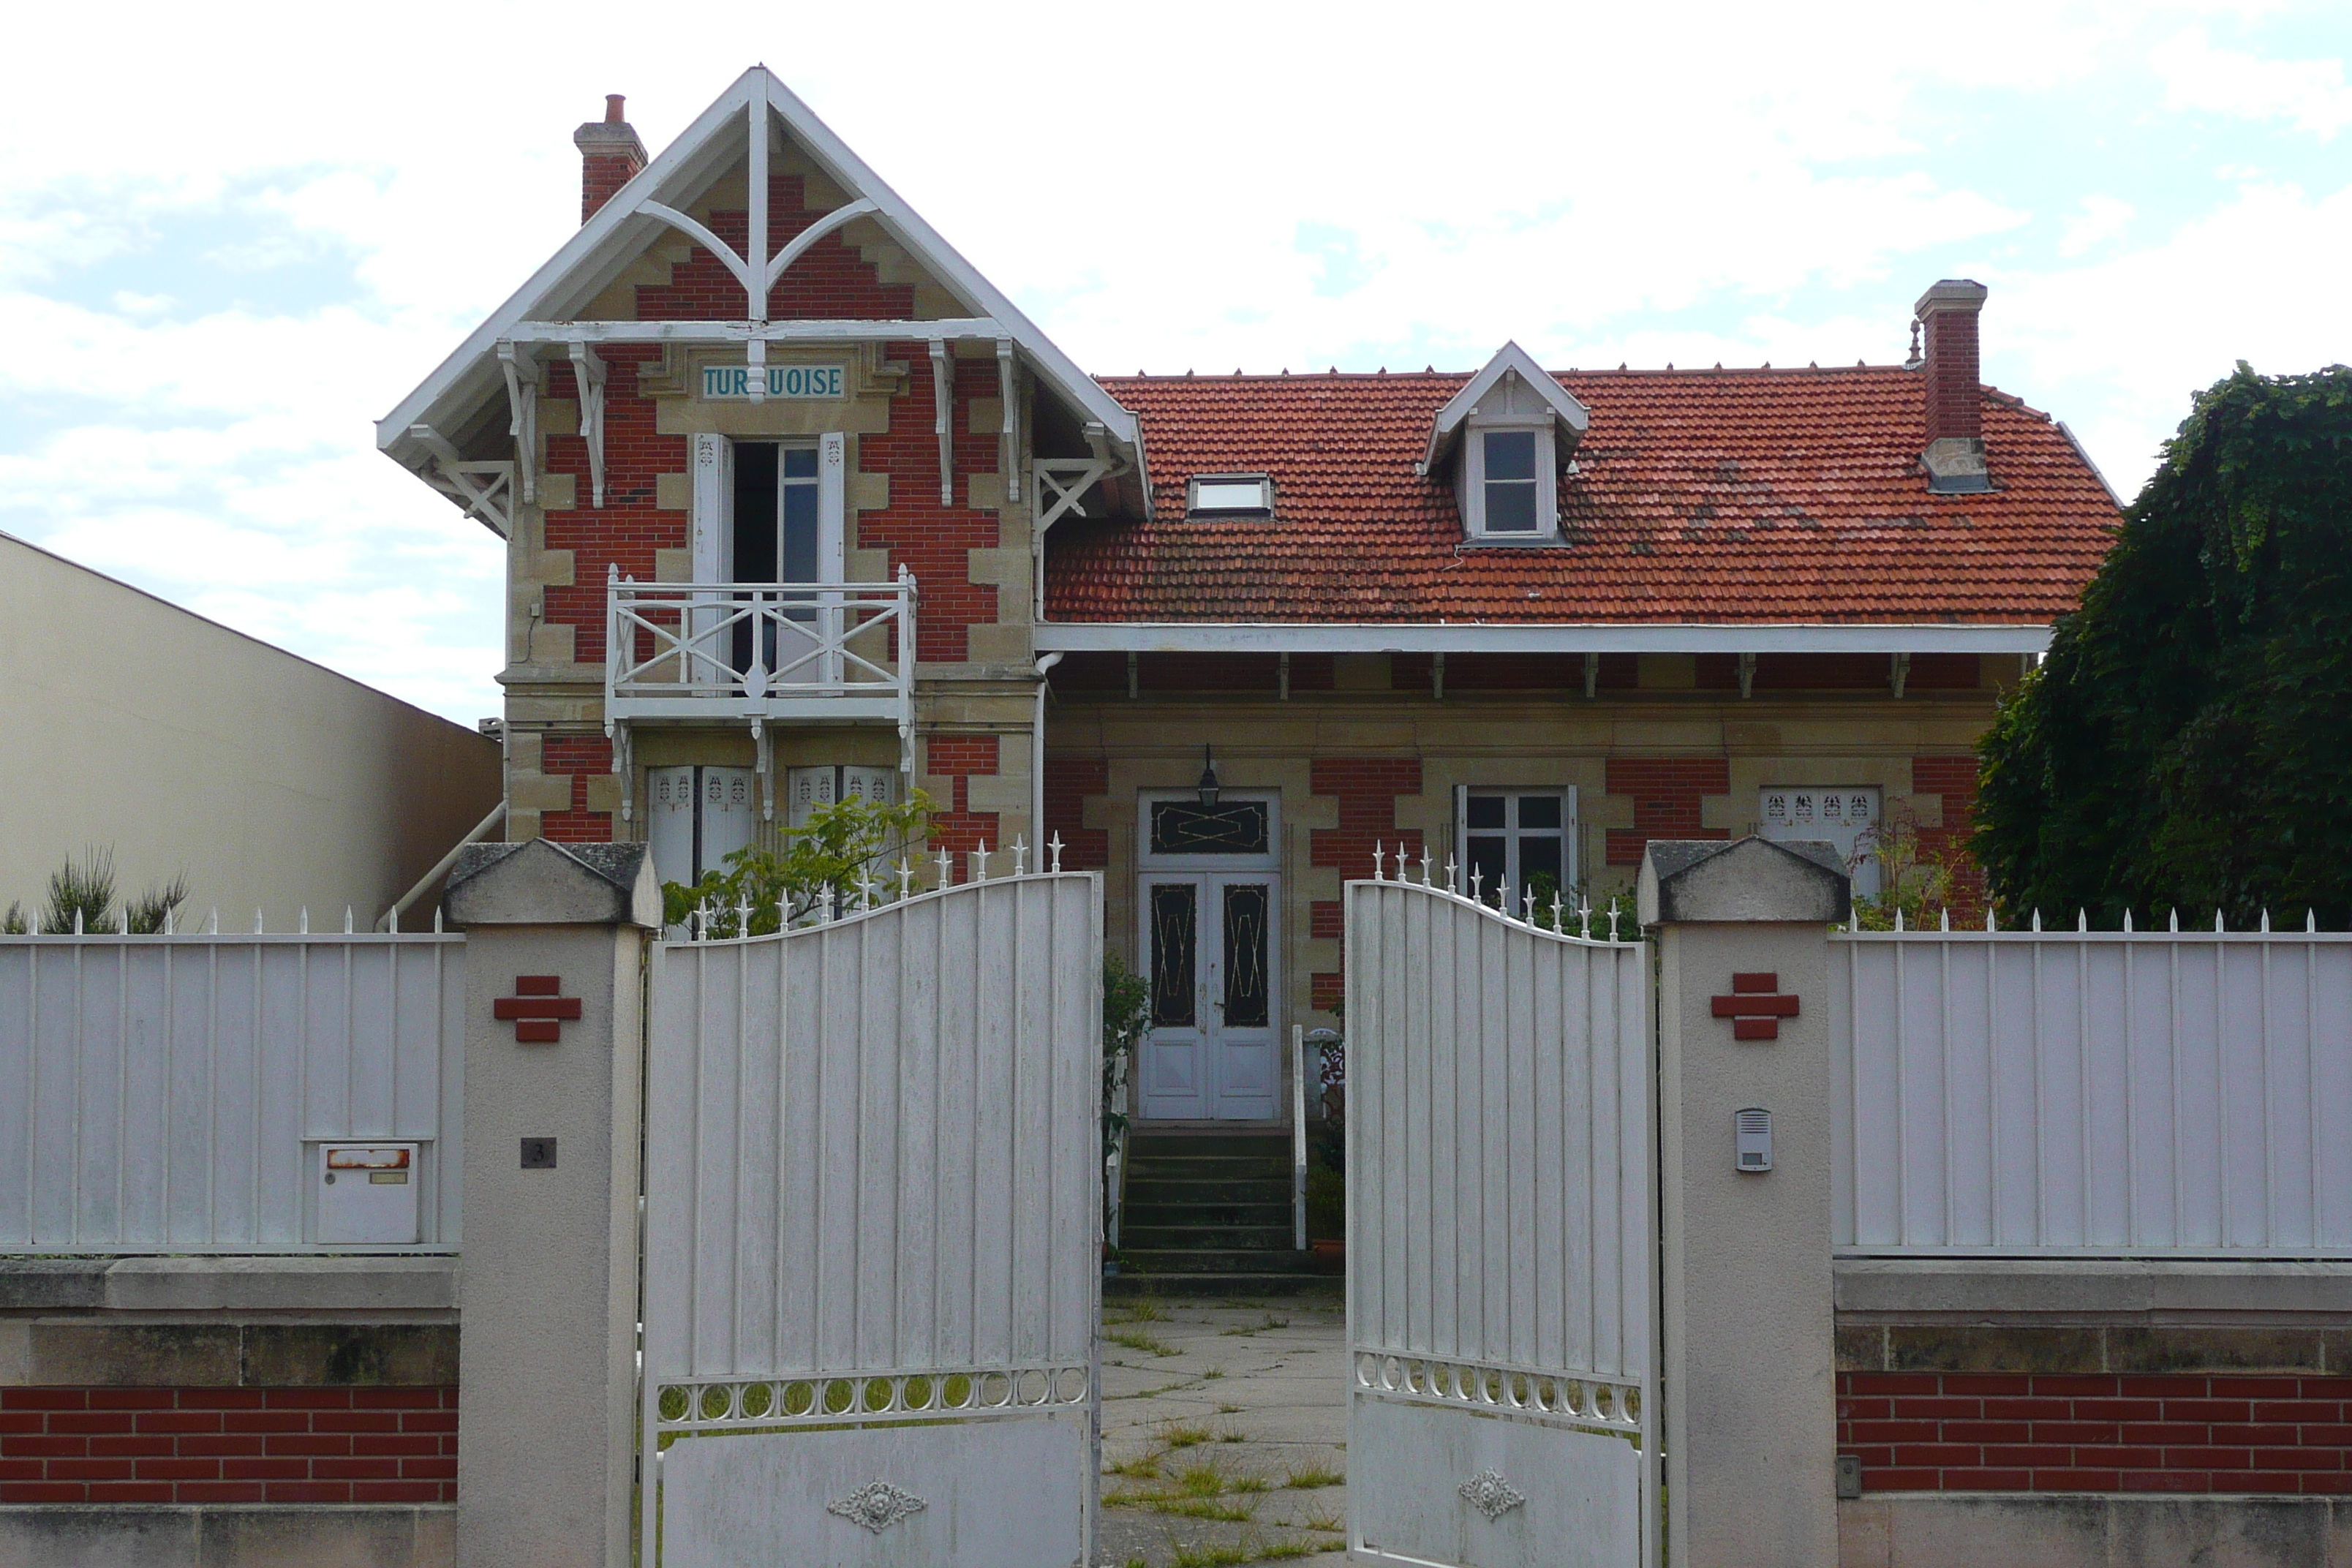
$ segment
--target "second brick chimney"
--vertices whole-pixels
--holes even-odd
[[[1925,448],[1921,461],[1929,476],[1929,490],[1938,493],[1985,491],[1991,488],[1985,458],[1979,344],[1979,317],[1989,289],[1972,279],[1944,279],[1931,286],[1916,304],[1915,313],[1924,331]]]
[[[624,115],[624,94],[607,94],[604,120],[584,123],[575,132],[574,141],[583,158],[582,221],[583,225],[630,179],[646,165],[645,146]]]

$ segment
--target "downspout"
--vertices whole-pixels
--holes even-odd
[[[1062,652],[1052,652],[1039,658],[1034,661],[1038,679],[1033,734],[1033,805],[1032,830],[1036,835],[1037,864],[1043,869],[1048,863],[1045,847],[1045,723],[1046,698],[1048,693],[1047,674],[1065,658]]]

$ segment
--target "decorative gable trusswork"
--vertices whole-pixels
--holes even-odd
[[[534,501],[537,404],[551,364],[568,364],[577,389],[591,468],[591,505],[604,505],[604,351],[617,345],[658,345],[667,359],[725,360],[742,374],[744,397],[755,405],[772,395],[775,351],[909,342],[924,344],[935,396],[942,505],[954,500],[954,441],[947,413],[956,343],[992,344],[1002,406],[999,458],[1009,500],[1021,486],[1015,369],[1026,365],[1090,452],[1103,459],[1089,483],[1139,467],[1135,419],[1073,363],[764,68],[752,68],[672,144],[592,208],[580,232],[377,426],[379,447],[505,534],[511,512],[478,494],[501,482]],[[865,231],[897,246],[930,281],[907,316],[890,319],[821,319],[772,309],[778,283],[827,237]],[[730,298],[696,300],[690,309],[655,320],[611,308],[611,294],[657,247],[680,237],[718,260],[733,284]],[[811,166],[845,199],[786,233],[771,221],[771,164],[786,154]],[[740,182],[745,210],[740,238],[724,235],[693,210],[721,182]],[[604,153],[608,181],[633,167],[634,132],[624,146],[588,148],[593,176]],[[509,465],[499,475],[478,470],[482,463]]]

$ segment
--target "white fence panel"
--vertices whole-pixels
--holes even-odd
[[[1838,1089],[1835,1243],[1847,1253],[1936,1253],[2352,1257],[2352,1142],[2340,1134],[2352,1110],[2352,935],[2310,933],[1841,932],[1832,943],[1832,1037]]]
[[[648,1081],[644,1449],[662,1455],[645,1509],[645,1561],[686,1564],[780,1562],[1083,1564],[1091,1535],[1098,1403],[1094,1350],[1100,1283],[1100,879],[1076,872],[966,884],[785,935],[663,946],[656,951]],[[1016,1424],[986,1434],[972,1422]]]
[[[0,937],[0,1251],[68,1253],[335,1251],[317,1241],[322,1142],[371,1139],[415,1143],[419,1240],[410,1245],[370,1243],[362,1250],[454,1250],[459,1239],[464,942],[461,935],[326,935]]]
[[[1348,885],[1348,952],[1351,1552],[1365,1561],[1431,1563],[1583,1563],[1621,1568],[1654,1561],[1657,1549],[1654,1105],[1645,947],[1554,935],[1437,887],[1376,880]]]

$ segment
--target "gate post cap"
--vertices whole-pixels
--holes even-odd
[[[1735,841],[1652,840],[1646,845],[1637,889],[1637,920],[1643,928],[1664,922],[1724,922],[1772,921],[1835,923],[1850,918],[1852,884],[1838,849],[1827,842],[1771,840],[1752,835]]]
[[[520,843],[474,845],[462,849],[448,879],[442,904],[446,923],[460,928],[479,925],[633,925],[651,930],[662,925],[663,903],[647,846],[641,844],[561,844],[535,837]]]

